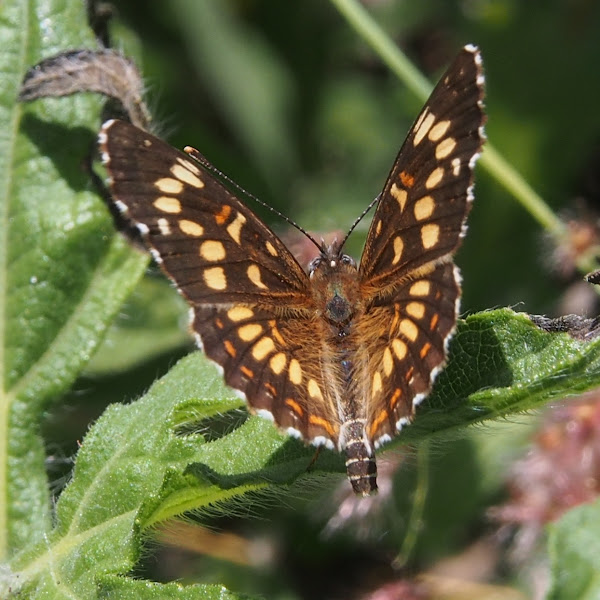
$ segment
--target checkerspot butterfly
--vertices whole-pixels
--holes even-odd
[[[226,384],[242,392],[253,412],[268,417],[290,435],[345,453],[348,477],[356,494],[368,495],[377,489],[375,449],[411,421],[416,405],[429,393],[433,380],[445,363],[448,342],[455,328],[461,284],[452,258],[465,232],[465,220],[472,201],[473,169],[483,141],[483,78],[479,50],[467,45],[439,81],[401,148],[379,198],[359,265],[343,251],[344,241],[318,245],[319,256],[304,270],[277,235],[195,158],[199,153],[190,147],[183,154],[152,135],[125,122],[114,120],[105,123],[98,139],[108,173],[113,201],[125,220],[138,229],[155,258],[192,307],[192,327],[207,356],[223,367]]]

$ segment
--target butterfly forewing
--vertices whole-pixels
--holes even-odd
[[[285,303],[302,308],[306,300],[309,284],[306,274],[276,235],[228,190],[185,154],[176,150],[161,140],[125,122],[113,120],[105,123],[101,135],[101,148],[111,180],[111,191],[124,216],[140,229],[158,260],[190,302],[223,304],[241,302]]]
[[[476,48],[467,46],[457,57],[435,88],[411,130],[398,155],[384,187],[368,235],[360,266],[360,277],[366,295],[386,293],[413,272],[433,261],[448,260],[456,249],[464,232],[464,224],[472,201],[471,192],[474,162],[482,146],[484,116],[482,104],[483,86],[480,55]]]

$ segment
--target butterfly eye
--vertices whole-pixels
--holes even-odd
[[[311,261],[308,266],[309,277],[312,277],[314,273],[319,267],[322,262],[322,257],[318,256]]]
[[[345,254],[341,256],[340,260],[341,264],[346,265],[353,267],[356,267],[357,265],[356,261],[350,256]]]

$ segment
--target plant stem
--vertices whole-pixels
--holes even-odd
[[[358,33],[373,49],[382,60],[411,91],[420,99],[425,102],[431,92],[433,86],[412,63],[357,0],[330,0]],[[488,141],[481,159],[483,167],[518,200],[526,211],[547,231],[559,242],[566,236],[565,226],[544,201],[525,180],[502,156]]]
[[[419,444],[417,451],[417,480],[414,493],[411,512],[407,522],[407,529],[399,552],[394,561],[394,567],[398,569],[403,567],[407,564],[411,557],[415,547],[421,530],[423,526],[423,518],[429,487],[429,467],[430,445],[428,439]]]

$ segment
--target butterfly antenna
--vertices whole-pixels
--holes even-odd
[[[354,222],[340,244],[339,249],[341,250],[344,246],[347,240],[353,231],[360,222],[375,205],[379,200],[382,194],[380,194],[373,199],[369,205],[368,205]]]
[[[307,232],[306,230],[291,219],[276,209],[263,201],[253,194],[249,192],[217,168],[201,153],[196,149],[187,145],[184,149],[185,152],[200,164],[208,171],[222,180],[225,181],[242,194],[267,209],[274,214],[302,233],[318,248],[320,252],[324,250],[324,243],[319,244],[312,235]]]

